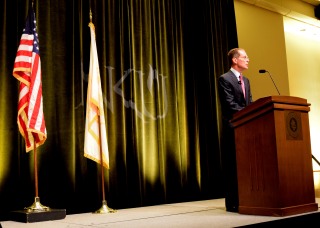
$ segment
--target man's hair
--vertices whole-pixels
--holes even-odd
[[[234,58],[238,58],[240,56],[239,51],[240,50],[245,50],[241,48],[235,48],[231,49],[228,53],[228,60],[230,65],[230,67],[233,63],[232,59]]]

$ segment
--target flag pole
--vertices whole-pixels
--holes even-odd
[[[99,214],[112,213],[116,212],[116,210],[112,209],[107,206],[107,202],[105,198],[104,178],[104,174],[103,157],[103,152],[102,146],[101,142],[99,147],[100,149],[100,157],[101,175],[101,181],[102,199],[102,205],[100,208],[93,213]],[[99,135],[100,143],[102,138],[100,123],[101,124],[100,118],[97,118],[98,120]],[[93,26],[92,19],[92,15],[91,6],[89,14],[90,20],[89,27],[92,26]],[[100,112],[98,115],[100,116]],[[101,108],[103,108],[102,106]]]
[[[49,207],[45,206],[44,206],[40,203],[40,199],[38,193],[38,176],[37,159],[37,152],[36,147],[37,149],[36,142],[34,142],[34,170],[35,188],[35,196],[34,203],[30,206],[25,208],[25,210],[30,211],[49,211],[50,209]]]
[[[21,36],[20,42],[17,53],[12,74],[20,82],[19,89],[19,96],[17,122],[19,131],[25,140],[25,144],[26,152],[33,150],[34,161],[33,165],[34,171],[35,193],[34,203],[28,207],[24,207],[24,210],[12,211],[12,219],[18,221],[31,222],[49,220],[53,220],[65,218],[66,214],[66,209],[51,209],[41,204],[38,192],[38,177],[37,154],[37,148],[45,142],[47,135],[43,110],[42,86],[41,77],[42,77],[38,35],[37,30],[35,13],[33,8],[34,4],[34,0],[32,0],[32,6],[29,6],[29,11],[26,20],[25,27]],[[34,112],[31,110],[39,110]]]
[[[101,208],[94,212],[95,213],[99,214],[114,213],[117,211],[113,209],[108,207],[107,204],[107,202],[105,198],[104,178],[104,174],[103,157],[102,146],[100,146],[100,156],[101,160],[100,164],[101,168],[101,179],[102,197],[102,204]],[[101,140],[101,131],[99,126],[99,136]],[[100,120],[98,117],[98,123],[100,127]]]
[[[34,202],[31,206],[23,208],[29,212],[34,212],[34,211],[38,212],[43,211],[49,211],[50,209],[49,207],[45,206],[44,206],[40,203],[40,199],[38,195],[38,176],[37,159],[37,144],[35,139],[34,142],[34,151],[33,149],[34,155],[34,171],[35,189],[35,195]],[[32,10],[34,6],[34,0],[32,0]]]

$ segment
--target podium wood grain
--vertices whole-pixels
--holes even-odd
[[[314,211],[318,211],[318,205],[315,200],[315,194],[313,177],[312,158],[310,139],[308,111],[310,111],[310,105],[306,99],[288,96],[270,96],[258,100],[249,106],[235,114],[232,122],[235,128],[235,133],[238,179],[239,199],[239,213],[244,214],[275,216],[285,216]]]

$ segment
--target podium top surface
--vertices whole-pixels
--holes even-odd
[[[275,103],[293,104],[308,106],[311,104],[308,104],[306,99],[298,97],[290,96],[282,96],[278,95],[280,96],[272,96],[264,97],[259,99],[252,103],[270,102]]]
[[[230,122],[236,122],[244,117],[252,114],[263,109],[269,110],[270,108],[285,109],[291,109],[289,108],[297,109],[297,106],[300,111],[308,111],[310,110],[309,105],[310,107],[310,103],[307,103],[307,100],[303,98],[291,96],[282,96],[278,95],[280,96],[270,96],[261,98],[255,101],[248,106],[234,114],[233,118]]]

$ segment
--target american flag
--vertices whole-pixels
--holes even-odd
[[[109,168],[109,154],[107,142],[106,128],[104,112],[103,99],[101,86],[99,66],[94,25],[91,21],[89,24],[91,37],[90,58],[89,75],[87,97],[86,122],[85,127],[84,155],[84,156],[90,159],[103,165],[104,167]]]
[[[19,93],[18,114],[17,121],[20,133],[25,138],[26,152],[31,151],[36,146],[38,147],[44,143],[47,137],[43,108],[42,87],[41,76],[42,78],[38,35],[36,29],[35,13],[31,7],[26,20],[26,24],[22,34],[14,64],[13,76],[20,81]]]

